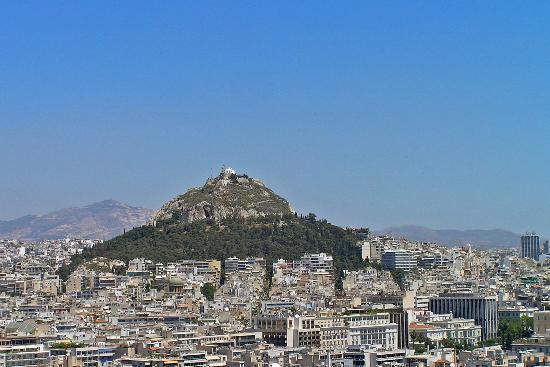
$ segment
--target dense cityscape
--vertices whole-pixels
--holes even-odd
[[[96,1],[14,0],[0,2],[0,367],[550,367],[550,171],[548,167],[550,132],[550,1],[435,1],[431,0],[354,1],[138,0]]]
[[[363,230],[357,232],[356,252],[367,264],[362,270],[344,271],[341,289],[336,289],[332,255],[326,253],[306,254],[294,261],[281,259],[274,262],[269,279],[264,258],[228,258],[224,260],[182,260],[159,264],[144,258],[133,259],[127,263],[98,257],[81,265],[64,281],[56,273],[74,255],[97,245],[100,241],[71,239],[36,242],[0,241],[0,366],[355,366],[495,366],[528,367],[548,364],[550,352],[550,255],[546,240],[541,249],[539,237],[533,233],[522,236],[521,249],[481,251],[470,246],[452,247],[375,235]]]

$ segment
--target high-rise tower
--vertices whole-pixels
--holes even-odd
[[[527,233],[521,236],[521,258],[531,258],[538,261],[540,252],[540,245],[539,236],[534,233]]]

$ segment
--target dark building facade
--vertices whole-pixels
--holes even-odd
[[[474,319],[475,324],[482,327],[482,339],[484,340],[496,338],[497,334],[498,316],[497,301],[496,297],[485,297],[473,294],[442,294],[438,297],[431,298],[429,302],[429,310],[437,314],[443,314],[452,313],[454,317]]]
[[[396,323],[398,327],[398,348],[403,349],[408,348],[409,341],[408,339],[409,335],[409,331],[408,327],[409,323],[409,319],[406,310],[399,309],[393,310],[389,309],[388,311],[390,315],[390,323]]]
[[[539,236],[534,233],[529,233],[521,236],[521,258],[530,258],[538,261],[540,253],[540,241]]]

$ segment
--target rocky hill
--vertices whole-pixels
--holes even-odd
[[[239,217],[243,218],[293,214],[294,212],[287,200],[277,195],[260,181],[244,175],[238,175],[230,168],[225,168],[217,177],[209,179],[201,188],[193,188],[166,203],[154,216],[155,221],[165,220],[175,218],[182,222],[189,223],[199,220],[210,219],[217,221],[230,217]]]
[[[30,215],[7,221],[0,221],[0,238],[9,239],[32,240],[68,238],[109,239],[123,233],[124,229],[129,230],[145,223],[154,214],[152,210],[138,207],[134,207],[112,200],[106,200],[85,206],[61,209],[44,215]]]
[[[60,274],[64,278],[80,264],[98,257],[128,261],[134,258],[145,258],[164,263],[184,259],[214,259],[223,260],[229,257],[265,257],[269,273],[272,263],[278,259],[297,259],[305,253],[315,253],[324,252],[333,255],[337,278],[341,277],[343,269],[357,269],[365,264],[355,251],[355,244],[358,239],[352,231],[331,224],[324,220],[318,220],[312,213],[304,217],[295,214],[286,200],[277,195],[258,180],[236,174],[231,170],[224,170],[218,177],[208,180],[202,188],[192,189],[167,203],[154,216],[154,221],[96,246],[73,257],[71,265],[61,269]]]

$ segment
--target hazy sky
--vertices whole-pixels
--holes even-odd
[[[313,212],[338,224],[377,227],[413,223],[438,228],[501,228],[550,234],[550,2],[493,1],[349,2],[167,1],[143,3],[137,1],[43,2],[3,2],[0,11],[0,220],[113,198],[134,205],[156,208],[174,195],[199,184],[224,164],[263,180],[301,212]]]

